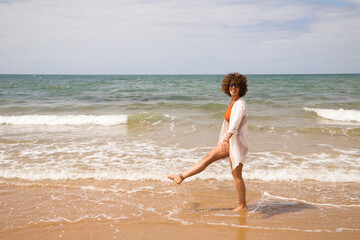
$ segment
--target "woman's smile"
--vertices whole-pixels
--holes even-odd
[[[233,95],[238,95],[239,93],[239,88],[236,88],[234,85],[233,87],[230,87],[229,91],[230,89],[230,94]]]

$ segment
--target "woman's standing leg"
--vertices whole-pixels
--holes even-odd
[[[242,177],[242,172],[243,164],[240,163],[232,172],[233,177],[235,182],[235,186],[239,202],[237,207],[234,209],[232,210],[236,211],[240,211],[247,210],[246,197],[246,189],[245,184]]]
[[[197,174],[203,171],[207,166],[216,161],[223,158],[227,157],[229,155],[229,151],[225,151],[221,148],[221,144],[220,144],[213,149],[201,160],[186,171],[182,173],[183,178],[187,178]],[[168,174],[167,172],[167,177],[172,180],[179,184],[184,180],[178,175]]]

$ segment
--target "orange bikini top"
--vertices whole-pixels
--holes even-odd
[[[230,104],[224,116],[225,119],[228,123],[230,121],[231,111],[232,107],[234,103],[234,102]]]

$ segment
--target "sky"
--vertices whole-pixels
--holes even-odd
[[[126,0],[0,0],[0,74],[222,74],[230,72],[240,72],[244,74],[305,74],[328,73],[360,73],[360,0]]]

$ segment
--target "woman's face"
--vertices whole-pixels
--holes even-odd
[[[239,85],[232,82],[229,84],[229,91],[232,97],[236,97],[239,96],[239,90],[240,86]]]

